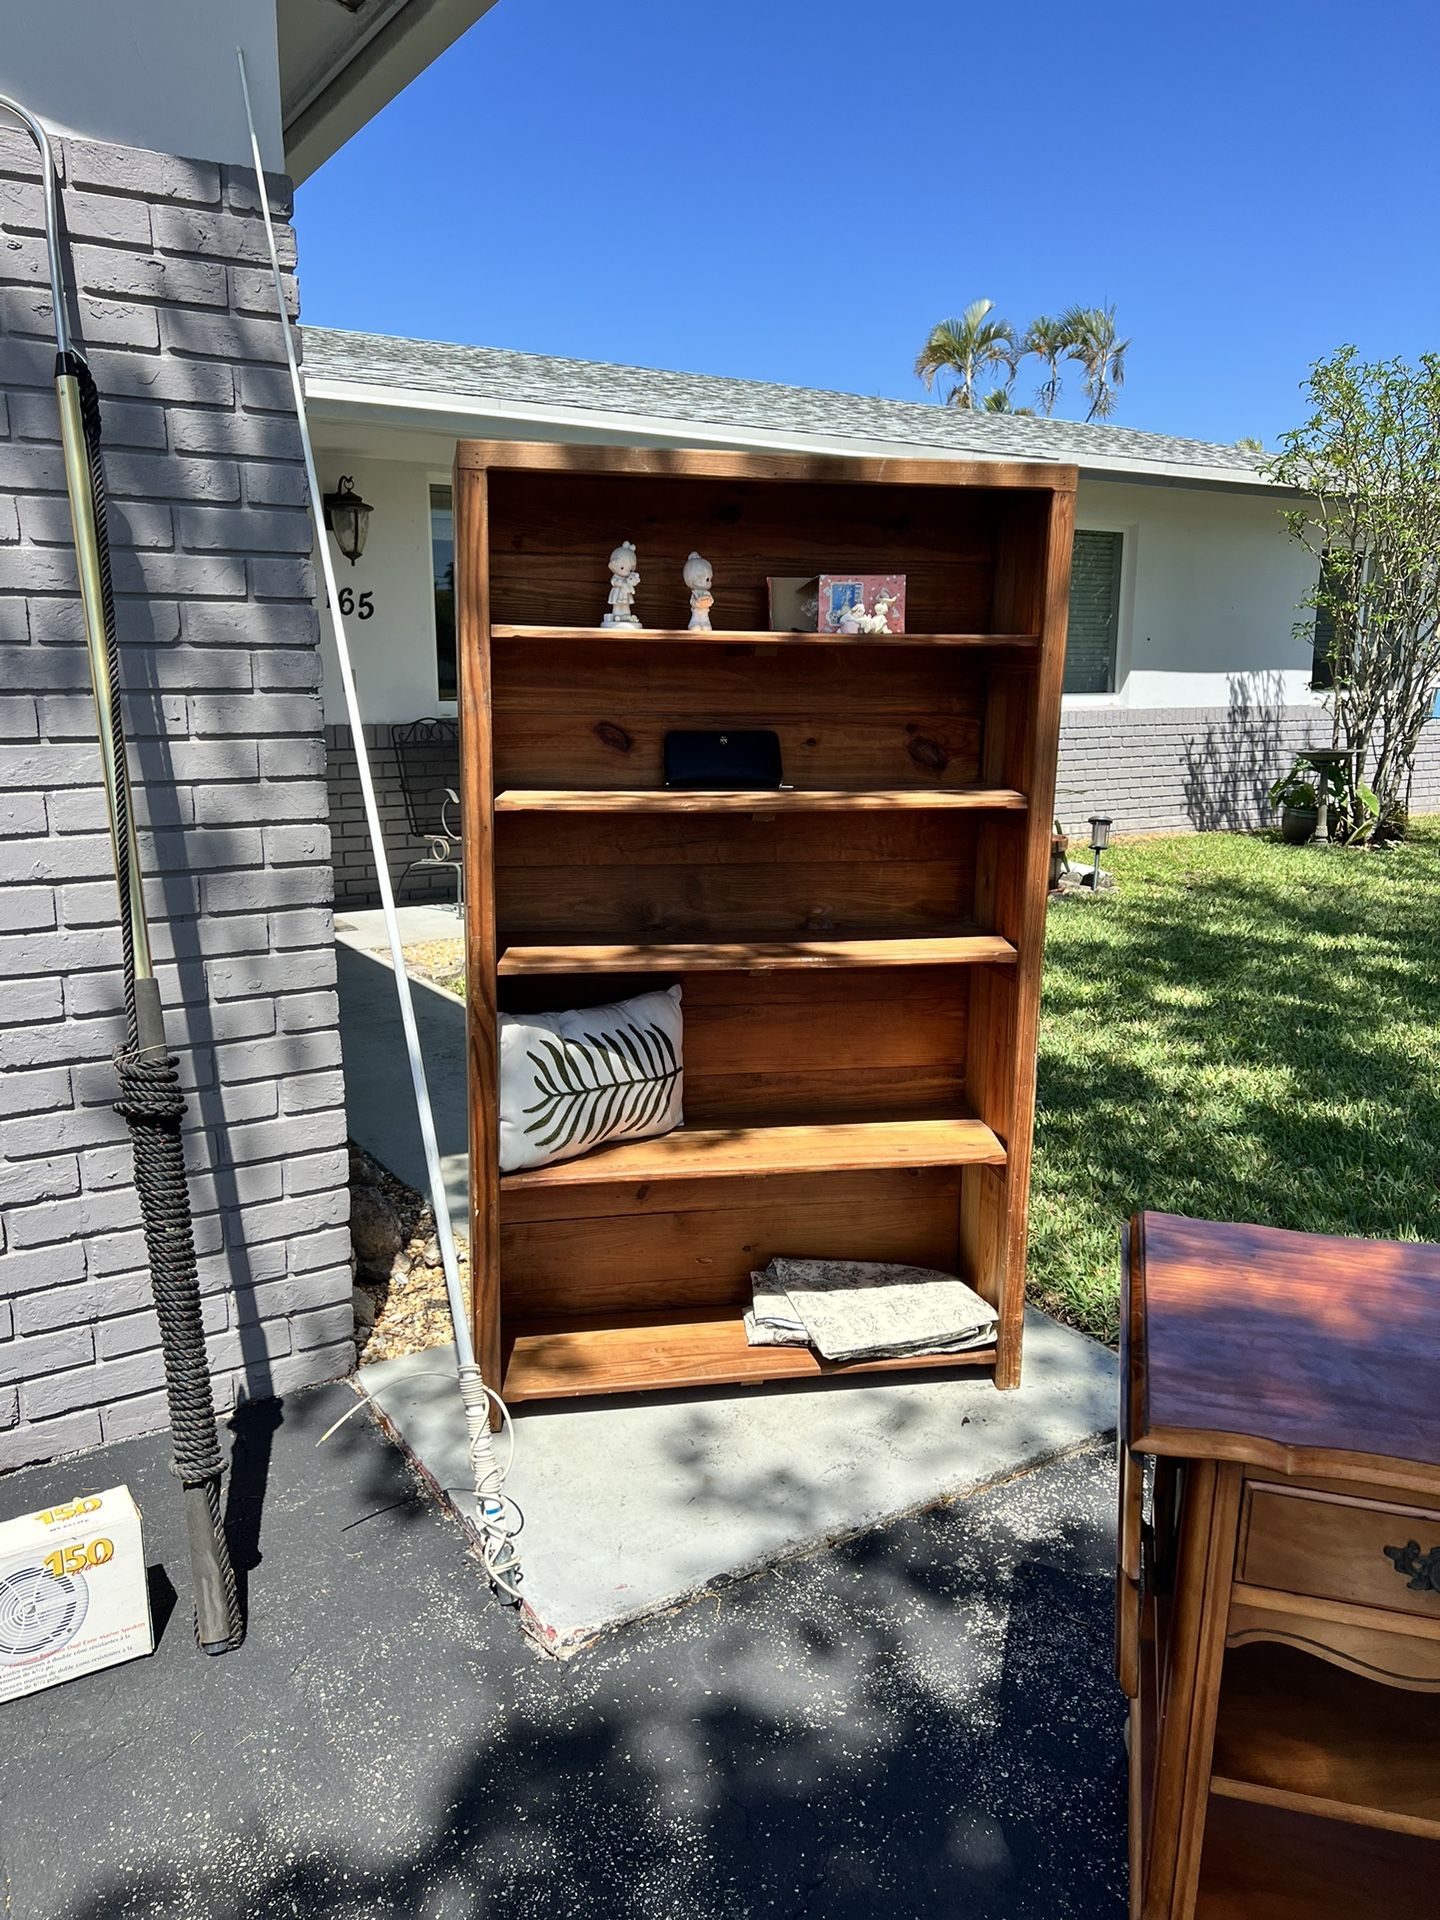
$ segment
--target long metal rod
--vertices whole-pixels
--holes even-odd
[[[53,146],[44,125],[14,98],[0,94],[0,107],[24,124],[39,151],[47,252],[57,353],[54,382],[112,852],[122,917],[128,1027],[125,1054],[131,1062],[164,1063],[162,1077],[168,1078],[168,1051],[147,922],[112,658],[101,528],[102,517],[84,412],[81,379],[90,380],[70,330],[60,239],[60,212]],[[154,1284],[158,1244],[164,1240],[170,1292],[160,1308],[172,1431],[177,1431],[176,1378],[183,1375],[190,1390],[187,1425],[201,1432],[213,1416],[194,1272],[190,1224],[178,1138],[178,1113],[183,1103],[177,1093],[168,1123],[174,1134],[167,1144],[152,1127],[147,1137],[148,1175],[142,1179],[139,1145],[135,1165]],[[187,1476],[181,1493],[188,1540],[197,1639],[205,1653],[220,1654],[238,1645],[243,1632],[219,1507],[220,1467],[212,1426],[203,1443],[215,1462],[203,1478]],[[179,1184],[183,1219],[155,1209],[154,1154],[172,1156],[162,1178]],[[189,1271],[178,1287],[172,1273],[178,1263]],[[136,1141],[136,1117],[121,1099]],[[193,1431],[177,1455],[196,1445]]]
[[[260,206],[264,221],[320,559],[346,711],[353,738],[365,816],[374,857],[377,885],[386,925],[396,989],[456,1345],[457,1370],[465,1412],[485,1562],[494,1584],[511,1599],[519,1600],[520,1568],[501,1490],[503,1479],[494,1453],[489,1424],[489,1393],[477,1364],[470,1321],[470,1304],[461,1285],[450,1211],[378,805],[363,730],[363,724],[330,546],[324,527],[322,495],[316,469],[290,316],[288,312],[242,48],[236,48]]]
[[[64,296],[64,279],[60,254],[57,179],[52,146],[45,126],[20,103],[7,95],[0,94],[0,106],[23,123],[38,148],[41,158],[46,241],[57,351],[63,355],[72,351],[68,312]]]
[[[99,557],[98,530],[78,378],[67,366],[74,355],[67,349],[57,357],[55,388],[92,687],[113,860],[120,896],[126,907],[136,981],[153,979],[153,960],[144,903],[137,843],[131,809],[118,807],[117,797],[124,775],[119,758],[125,749],[113,731],[114,689],[111,675]]]

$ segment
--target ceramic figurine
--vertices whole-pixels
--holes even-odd
[[[633,601],[640,582],[636,549],[633,542],[624,541],[610,554],[611,584],[608,598],[610,610],[600,623],[605,627],[639,628],[642,624],[633,611]]]
[[[691,616],[688,625],[688,631],[708,632],[713,630],[709,615],[714,603],[712,590],[713,572],[712,565],[697,552],[692,551],[683,567],[683,581],[690,590]]]
[[[880,590],[875,598],[872,616],[872,623],[868,630],[875,633],[888,633],[892,631],[889,625],[889,617],[898,603],[899,596],[889,588]]]

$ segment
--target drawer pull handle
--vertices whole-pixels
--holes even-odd
[[[1417,1541],[1411,1540],[1404,1547],[1388,1546],[1383,1549],[1386,1557],[1391,1560],[1397,1572],[1406,1578],[1409,1590],[1440,1593],[1440,1545],[1423,1554]]]

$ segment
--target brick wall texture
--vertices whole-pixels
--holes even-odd
[[[325,726],[333,866],[336,907],[373,905],[377,900],[374,861],[365,820],[351,728],[341,723]],[[401,882],[408,864],[429,854],[429,842],[410,832],[396,756],[388,724],[366,724],[364,729],[392,880],[402,902],[430,901],[453,902],[457,894],[456,877],[452,871],[430,868],[413,871]]]
[[[62,189],[78,287],[75,321],[101,392],[115,581],[142,860],[163,998],[187,1093],[186,1150],[217,1405],[273,1394],[343,1373],[352,1356],[345,1128],[336,999],[318,642],[303,471],[254,185],[243,172],[139,151],[66,141]],[[0,141],[0,684],[0,1469],[164,1426],[162,1371],[125,1126],[114,1113],[113,1050],[123,1034],[116,905],[51,379],[54,353],[34,149],[7,132]],[[294,235],[282,229],[294,303]],[[289,183],[273,179],[271,194],[288,213]]]
[[[1094,812],[1112,815],[1117,833],[1253,829],[1273,822],[1264,796],[1272,782],[1291,765],[1296,752],[1305,745],[1329,746],[1329,712],[1311,707],[1288,707],[1238,698],[1228,709],[1072,708],[1062,718],[1056,813],[1072,837]],[[1425,728],[1412,782],[1412,807],[1417,812],[1440,811],[1440,724]]]
[[[1329,744],[1329,713],[1313,708],[1271,708],[1238,701],[1233,707],[1217,709],[1076,708],[1067,710],[1062,721],[1057,812],[1073,837],[1094,813],[1110,813],[1118,833],[1248,830],[1273,823],[1264,795],[1302,746]],[[325,728],[336,908],[370,906],[377,900],[373,862],[363,814],[349,727],[332,725]],[[365,726],[383,821],[392,879],[398,887],[405,864],[426,852],[425,842],[410,835],[388,725]],[[1440,726],[1440,721],[1426,728],[1415,771],[1412,799],[1415,812],[1440,812]],[[454,900],[455,888],[451,875],[416,872],[405,880],[401,900]]]

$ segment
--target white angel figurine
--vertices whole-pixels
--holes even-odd
[[[688,625],[688,631],[708,632],[713,630],[709,615],[714,603],[712,591],[713,567],[697,552],[692,551],[684,565],[682,572],[685,585],[690,589],[691,616]]]
[[[892,631],[889,624],[889,616],[897,604],[899,596],[888,589],[882,589],[875,597],[871,624],[868,630],[875,633],[888,633]]]
[[[642,624],[633,611],[633,602],[640,580],[636,548],[633,542],[625,541],[616,547],[610,556],[611,583],[608,598],[610,610],[601,622],[603,627],[639,628]]]

